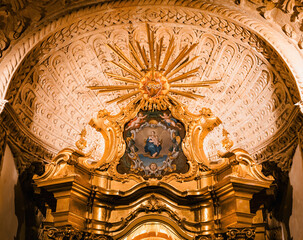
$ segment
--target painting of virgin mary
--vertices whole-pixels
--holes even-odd
[[[124,138],[126,145],[125,153],[117,167],[118,171],[123,174],[129,173],[143,176],[145,178],[160,178],[171,173],[184,173],[188,171],[188,166],[186,158],[183,153],[181,148],[182,140],[185,135],[185,128],[178,120],[174,118],[169,111],[139,111],[135,117],[125,124],[124,133]]]
[[[160,151],[162,150],[161,141],[158,136],[157,136],[155,131],[152,131],[151,134],[146,141],[145,147],[144,148],[145,152],[149,153],[151,157],[155,157],[159,155]]]

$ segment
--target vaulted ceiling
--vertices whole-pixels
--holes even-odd
[[[10,106],[9,112],[21,131],[35,143],[42,146],[50,152],[55,153],[66,147],[73,146],[81,131],[97,111],[104,108],[113,113],[117,113],[125,104],[107,104],[106,102],[120,95],[126,94],[128,90],[107,94],[97,94],[86,86],[123,84],[112,79],[104,73],[108,72],[126,75],[110,61],[121,61],[105,44],[117,44],[131,59],[128,42],[136,40],[143,44],[147,43],[145,25],[147,21],[155,33],[156,40],[164,36],[164,46],[167,47],[169,39],[174,35],[176,46],[173,56],[176,56],[186,44],[199,43],[190,56],[198,56],[197,60],[187,67],[184,71],[199,67],[198,74],[182,82],[196,82],[207,80],[220,79],[220,82],[207,89],[191,89],[192,92],[205,95],[205,99],[193,100],[184,97],[176,96],[192,113],[199,113],[202,107],[210,108],[222,121],[236,147],[245,149],[260,161],[271,160],[286,149],[292,152],[296,137],[296,132],[302,119],[298,109],[294,104],[300,101],[300,94],[296,84],[296,80],[287,63],[280,53],[255,30],[253,22],[242,24],[238,11],[202,2],[199,6],[188,3],[160,3],[156,5],[148,1],[126,3],[102,4],[87,8],[83,7],[79,10],[57,19],[62,24],[54,30],[45,33],[45,37],[34,46],[26,55],[12,77],[6,96]],[[218,137],[215,132],[212,137],[214,142]],[[281,165],[286,164],[281,157]],[[262,24],[259,18],[256,25]]]

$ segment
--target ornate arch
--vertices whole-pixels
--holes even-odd
[[[198,1],[194,2],[190,1],[186,2],[174,1],[165,4],[159,3],[159,9],[164,8],[160,15],[150,10],[150,1],[145,1],[141,3],[129,2],[116,3],[109,1],[90,6],[73,12],[50,23],[45,20],[45,25],[40,27],[35,33],[29,33],[23,38],[5,55],[0,64],[0,79],[3,87],[0,91],[0,96],[6,94],[6,98],[11,102],[15,100],[16,93],[23,82],[24,78],[37,82],[38,76],[33,70],[41,55],[47,55],[49,50],[57,47],[58,41],[64,41],[64,36],[71,38],[76,38],[80,35],[87,36],[89,31],[93,31],[98,26],[110,28],[118,25],[129,24],[129,16],[135,15],[138,4],[140,10],[135,21],[148,21],[156,23],[166,22],[177,25],[181,23],[190,26],[201,26],[205,29],[219,33],[223,33],[232,40],[236,42],[246,44],[253,50],[258,52],[259,57],[252,57],[249,51],[246,52],[247,59],[241,57],[241,61],[250,61],[252,65],[260,57],[273,67],[273,71],[277,73],[283,80],[288,89],[287,95],[276,93],[284,99],[291,99],[288,107],[283,114],[292,121],[285,122],[281,117],[277,125],[286,124],[277,133],[273,128],[274,136],[270,128],[265,135],[273,136],[273,142],[265,142],[252,152],[255,158],[261,161],[274,160],[275,152],[281,152],[281,160],[288,170],[290,165],[288,157],[292,153],[297,130],[300,126],[300,117],[297,117],[299,111],[292,105],[300,100],[300,90],[296,87],[300,85],[301,71],[300,61],[294,60],[301,58],[297,48],[288,41],[286,37],[258,19],[257,17],[253,19],[242,14],[240,10],[235,10],[219,4]],[[49,155],[54,154],[58,148],[45,142],[48,136],[42,135],[43,140],[36,136],[40,131],[32,132],[22,126],[16,128],[18,132],[23,132],[24,137],[14,137],[15,142],[30,142],[29,146],[40,144],[40,148],[31,147],[26,151],[32,151],[38,158],[41,153]],[[275,105],[283,106],[283,103],[279,103],[279,99],[271,99],[273,100],[259,112],[274,108],[280,111]],[[274,81],[273,73],[265,71],[259,78],[266,83],[266,78]],[[291,144],[287,146],[289,154],[285,157],[281,148],[281,142],[290,141]],[[208,55],[206,45],[212,41],[205,32],[203,36],[206,41],[202,54]],[[93,37],[87,41],[97,48],[100,44],[99,39]],[[49,58],[53,63],[63,61],[68,62],[73,60],[64,58],[58,59]],[[225,58],[237,59],[237,52],[232,56],[227,56],[230,49],[226,49]],[[72,130],[72,136],[66,139],[69,143],[77,134],[77,130]],[[112,10],[108,11],[109,7],[117,10],[111,19]],[[80,116],[79,122],[83,125],[86,119]],[[84,44],[72,45],[81,50]],[[8,119],[21,117],[16,115],[4,117]],[[40,114],[44,109],[36,107]],[[59,57],[62,52],[58,51],[55,56]],[[213,68],[216,66],[211,64],[206,68]],[[206,61],[212,61],[216,64],[213,57]],[[70,115],[74,114],[74,111],[66,112]],[[63,146],[62,138],[58,145]],[[221,47],[225,49],[226,40]],[[101,60],[108,57],[100,55]],[[49,70],[42,67],[41,72]],[[81,59],[82,63],[90,59]],[[230,67],[225,71],[234,71]],[[15,112],[8,107],[8,112]],[[245,150],[250,143],[246,142]],[[98,110],[89,109],[94,113]],[[99,108],[104,106],[100,103]],[[230,115],[227,120],[232,119]],[[121,9],[125,9],[122,14]],[[282,50],[287,48],[287,52]],[[229,47],[234,46],[230,43]]]
[[[290,43],[285,36],[271,28],[267,23],[263,22],[256,18],[252,18],[245,15],[240,11],[228,8],[222,5],[211,3],[198,1],[194,2],[190,1],[182,1],[175,0],[167,4],[167,6],[186,7],[189,9],[198,9],[201,11],[216,15],[215,20],[218,23],[223,24],[227,21],[233,22],[246,27],[249,31],[243,31],[242,35],[253,33],[254,33],[273,47],[274,51],[278,53],[285,62],[290,72],[293,76],[302,98],[303,78],[303,71],[300,62],[296,60],[302,58],[302,56],[294,44]],[[57,31],[67,26],[75,19],[90,16],[109,7],[118,8],[116,9],[127,8],[135,5],[144,6],[148,6],[149,2],[145,1],[140,4],[132,2],[125,2],[113,3],[109,1],[78,10],[58,19],[43,23],[33,31],[25,36],[17,42],[1,61],[0,65],[1,73],[0,77],[2,84],[0,91],[0,97],[3,103],[10,83],[14,74],[26,56],[36,47],[40,44],[42,40],[48,38]],[[259,48],[265,55],[269,49],[261,49],[265,46],[252,46]],[[219,18],[220,16],[225,17],[224,21],[220,22]],[[72,25],[76,27],[76,21]],[[157,3],[162,6],[161,2]]]
[[[147,215],[139,217],[132,222],[121,232],[114,237],[114,239],[120,239],[125,236],[129,235],[132,231],[141,225],[143,225],[146,223],[152,223],[154,222],[162,224],[165,226],[167,226],[175,233],[180,237],[183,239],[190,240],[194,239],[194,237],[187,234],[183,231],[177,223],[170,219],[166,217],[159,215]]]

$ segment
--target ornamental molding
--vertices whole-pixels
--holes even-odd
[[[294,121],[289,124],[290,126],[286,127],[285,131],[281,134],[276,136],[271,143],[265,143],[259,150],[252,154],[253,158],[261,163],[267,162],[265,161],[273,162],[284,172],[290,171],[292,163],[292,159],[296,149],[298,142],[298,136],[300,136],[299,132],[301,131],[302,127],[303,118],[302,113],[298,111],[295,115]]]
[[[128,214],[127,217],[123,218],[118,222],[110,223],[110,225],[116,226],[120,226],[113,230],[116,231],[120,231],[124,229],[131,222],[135,219],[142,213],[148,214],[155,213],[159,214],[160,215],[164,213],[167,214],[170,219],[177,223],[180,228],[185,231],[192,233],[199,233],[202,231],[195,231],[191,230],[191,226],[202,227],[202,223],[198,223],[189,221],[188,222],[186,218],[182,218],[167,206],[163,200],[157,197],[153,194],[148,197],[149,198],[144,199],[145,203],[144,203],[139,206],[133,211]]]
[[[173,21],[180,23],[192,25],[198,24],[216,31],[225,33],[232,38],[239,39],[237,40],[248,44],[264,56],[284,80],[286,85],[291,93],[292,99],[294,103],[300,100],[300,94],[297,89],[292,80],[293,78],[286,65],[281,61],[275,61],[280,58],[277,53],[253,32],[248,30],[241,26],[227,21],[222,21],[216,16],[205,14],[206,15],[201,15],[199,10],[193,10],[194,18],[190,18],[188,19],[183,11],[175,11],[171,12],[170,9],[164,6],[161,13],[164,16],[159,16],[159,20],[155,18],[156,22],[167,21],[168,16]],[[25,68],[27,70],[21,69],[22,73],[15,72],[14,82],[15,82],[14,86],[9,89],[7,99],[11,102],[13,97],[16,93],[16,91],[22,83],[22,78],[16,82],[16,79],[20,79],[19,75],[24,76],[24,73],[32,71],[32,67],[37,63],[37,59],[41,58],[41,53],[46,54],[51,50],[57,47],[66,38],[73,37],[74,34],[83,34],[88,31],[93,31],[95,27],[99,25],[101,21],[104,26],[112,26],[117,21],[113,18],[109,18],[106,14],[101,17],[99,15],[97,20],[95,16],[87,18],[84,22],[79,22],[72,24],[67,28],[63,29],[55,34],[54,34],[31,53],[27,60],[27,64],[31,64]],[[137,12],[135,9],[129,8],[126,15],[121,16],[117,13],[115,17],[119,18],[118,22],[125,23],[129,23],[128,15],[133,15]],[[154,12],[148,8],[143,9],[141,15],[138,20],[142,21],[146,20],[153,21],[153,19],[148,20],[148,15]],[[237,17],[232,15],[228,17]]]
[[[234,239],[238,239],[253,240],[255,239],[255,229],[253,228],[230,228],[226,234],[228,240]]]
[[[153,179],[139,183],[126,182],[115,179],[109,173],[86,168],[81,162],[83,154],[71,149],[65,149],[54,158],[52,163],[45,166],[46,170],[41,176],[35,176],[34,180],[37,187],[42,187],[51,192],[69,191],[72,196],[64,194],[64,198],[72,202],[77,202],[82,208],[77,209],[74,215],[88,213],[88,217],[80,224],[73,218],[68,218],[70,211],[60,210],[61,202],[57,202],[57,210],[52,213],[55,217],[54,222],[58,221],[58,215],[67,227],[71,225],[91,230],[97,236],[111,235],[114,239],[119,239],[140,223],[151,221],[159,221],[176,227],[174,229],[190,236],[200,236],[196,239],[213,239],[212,236],[222,239],[226,232],[231,232],[226,227],[229,221],[236,221],[234,216],[229,216],[230,220],[226,223],[226,218],[221,217],[220,210],[226,208],[224,198],[239,197],[230,193],[240,190],[240,199],[248,203],[253,194],[264,188],[269,188],[273,178],[264,176],[261,172],[262,167],[254,162],[245,151],[237,150],[224,154],[227,163],[209,174],[203,173],[202,178],[211,178],[214,174],[218,176],[218,181],[207,181],[206,185],[199,185],[191,189],[182,190],[182,184],[174,185],[173,181],[169,182]],[[46,223],[45,234],[49,235],[50,239],[57,239],[63,233],[51,227],[50,223]],[[245,233],[250,238],[252,233],[242,229],[234,230],[230,235],[234,239]],[[251,221],[253,214],[245,212],[238,214]],[[205,226],[212,226],[211,231],[200,230]],[[190,186],[196,186],[198,179],[190,181]],[[65,232],[75,235],[78,230]],[[93,214],[98,208],[101,214]],[[221,229],[214,235],[213,229]],[[204,209],[207,214],[200,216]],[[105,180],[113,184],[101,183]],[[77,192],[78,199],[72,195]],[[120,213],[120,205],[124,210]],[[198,215],[193,215],[194,210]],[[242,197],[244,192],[246,197]],[[189,214],[184,214],[185,210]]]
[[[57,239],[63,239],[67,238],[77,240],[85,239],[86,240],[113,240],[113,238],[109,236],[102,234],[95,234],[88,232],[79,230],[75,228],[67,226],[55,228],[56,227],[50,227],[48,226],[41,230],[43,238],[44,239],[48,240]]]

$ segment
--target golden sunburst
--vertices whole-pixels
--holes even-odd
[[[195,68],[184,73],[179,72],[198,58],[198,55],[190,59],[189,54],[199,43],[185,46],[173,61],[169,61],[175,49],[174,36],[170,40],[167,48],[164,52],[163,40],[163,36],[158,43],[155,43],[154,33],[146,23],[149,51],[149,55],[145,48],[137,41],[134,43],[129,43],[130,52],[135,61],[131,61],[118,46],[109,44],[108,46],[124,63],[112,61],[113,64],[120,68],[125,72],[129,74],[129,77],[119,75],[110,73],[105,73],[110,77],[116,80],[128,83],[127,85],[95,86],[89,86],[90,89],[97,90],[101,93],[126,90],[132,90],[127,94],[123,95],[109,101],[106,103],[111,103],[115,102],[120,103],[133,97],[136,96],[136,100],[140,100],[146,110],[164,110],[167,101],[171,100],[176,102],[172,95],[178,95],[193,99],[203,98],[203,96],[187,91],[178,90],[178,88],[193,88],[208,87],[212,84],[219,82],[221,80],[214,80],[186,83],[175,83],[177,82],[192,77],[198,72],[200,67]]]

